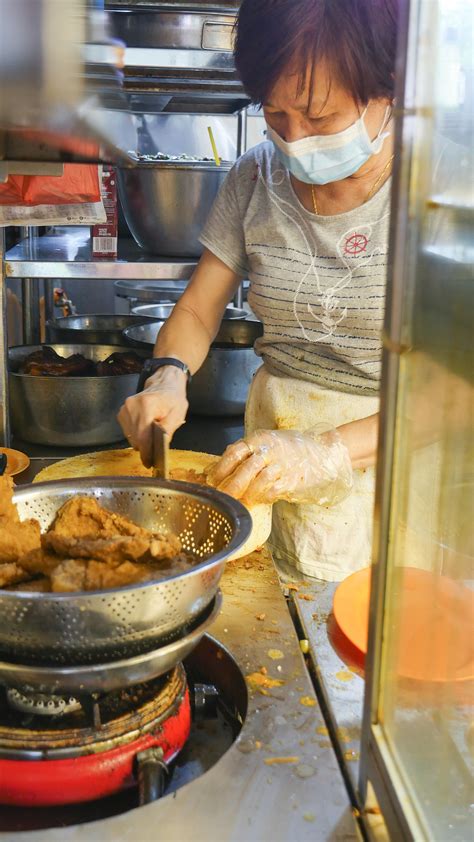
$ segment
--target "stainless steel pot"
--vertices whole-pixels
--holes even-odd
[[[92,344],[105,345],[121,345],[123,341],[122,333],[125,328],[135,326],[152,320],[152,314],[148,317],[145,313],[141,317],[137,315],[104,315],[92,315],[70,316],[48,321],[46,325],[46,337],[48,342]]]
[[[230,320],[224,321],[204,363],[194,376],[188,389],[188,396],[190,412],[198,415],[211,416],[226,416],[239,415],[244,412],[249,387],[255,373],[262,363],[253,350],[254,341],[263,334],[263,327],[260,322],[249,320],[244,321]],[[124,330],[124,337],[137,348],[152,350],[163,322],[156,322]]]
[[[17,373],[21,362],[32,352],[40,350],[42,346],[17,346],[9,350],[9,382],[11,409],[11,423],[14,434],[19,438],[32,443],[59,446],[82,447],[109,444],[123,440],[123,433],[116,419],[117,414],[125,399],[136,391],[139,374],[98,377],[60,377],[34,376]],[[116,346],[73,344],[57,344],[51,346],[60,355],[66,357],[76,352],[96,361],[104,360],[115,351],[129,351],[130,347]],[[145,358],[150,354],[138,352]]]
[[[203,248],[198,239],[207,216],[232,164],[223,162],[219,168],[214,162],[178,161],[159,161],[148,163],[140,163],[133,169],[118,169],[118,185],[120,198],[127,223],[137,244],[148,252],[162,256],[195,257],[201,255]]]
[[[166,304],[158,304],[140,305],[133,308],[131,312],[137,316],[144,317],[152,318],[156,321],[165,321],[171,314],[175,304],[170,303]],[[246,319],[248,312],[244,309],[231,306],[227,306],[222,320]]]
[[[176,302],[188,284],[188,280],[165,280],[142,282],[126,280],[119,280],[114,282],[114,291],[116,299],[116,312],[125,314],[132,312],[132,308],[141,304],[149,303]]]

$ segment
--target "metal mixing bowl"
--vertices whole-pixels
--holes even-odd
[[[158,161],[147,163],[140,163],[132,169],[118,169],[118,190],[125,218],[134,238],[139,246],[153,254],[176,257],[199,257],[204,249],[198,239],[207,216],[232,164],[224,161],[219,168],[214,162],[178,161]]]
[[[124,436],[116,416],[125,399],[136,392],[139,374],[98,377],[56,377],[24,375],[17,372],[21,362],[32,352],[39,350],[44,346],[17,346],[9,349],[9,382],[12,430],[17,437],[28,442],[53,446],[81,447],[110,444],[123,440]],[[60,356],[67,357],[77,352],[97,362],[104,360],[112,353],[130,351],[130,347],[80,344],[56,344],[51,346]],[[137,351],[145,359],[150,353]]]
[[[217,336],[201,368],[193,377],[188,389],[188,397],[190,412],[198,415],[213,416],[226,416],[239,415],[244,412],[249,387],[253,377],[262,362],[253,349],[254,343],[263,333],[262,323],[251,320],[229,320],[222,323]],[[163,322],[155,322],[124,330],[124,337],[128,342],[138,348],[152,350]]]
[[[86,315],[62,317],[55,320],[51,320],[46,323],[46,334],[48,342],[93,344],[104,345],[121,345],[123,341],[122,331],[126,328],[142,324],[152,320],[152,314],[148,317],[145,313],[141,316],[133,315],[99,314],[101,315]]]
[[[141,305],[133,307],[131,312],[137,316],[148,317],[143,322],[153,319],[156,321],[165,321],[171,314],[175,305],[171,303],[164,304],[155,304]],[[242,320],[248,316],[248,312],[242,308],[238,308],[231,306],[227,306],[223,316],[224,321],[237,319]],[[129,326],[125,325],[124,329]]]

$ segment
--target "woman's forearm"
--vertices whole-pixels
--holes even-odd
[[[211,343],[214,337],[195,314],[178,304],[174,309],[172,315],[159,332],[154,351],[154,357],[173,357],[185,362],[193,375],[199,369],[207,355]]]
[[[172,314],[160,331],[158,335],[153,355],[160,357],[175,357],[186,363],[192,374],[198,370],[206,358],[209,348],[217,333],[227,304],[238,288],[241,278],[212,253],[206,249],[187,288],[174,308]]]
[[[364,468],[369,467],[375,464],[376,460],[378,441],[379,413],[348,423],[337,428],[337,430],[348,450],[353,468]]]

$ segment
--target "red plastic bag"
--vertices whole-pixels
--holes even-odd
[[[0,184],[0,205],[8,205],[25,206],[94,203],[99,201],[101,196],[100,189],[98,166],[86,164],[65,164],[63,174],[59,176],[9,176],[5,184]]]

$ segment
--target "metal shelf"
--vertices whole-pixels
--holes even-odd
[[[197,259],[177,258],[166,258],[145,254],[132,239],[118,240],[118,259],[92,259],[90,227],[57,227],[53,234],[22,241],[5,253],[5,272],[7,277],[18,278],[36,278],[136,280],[184,280],[189,279],[197,264]]]

